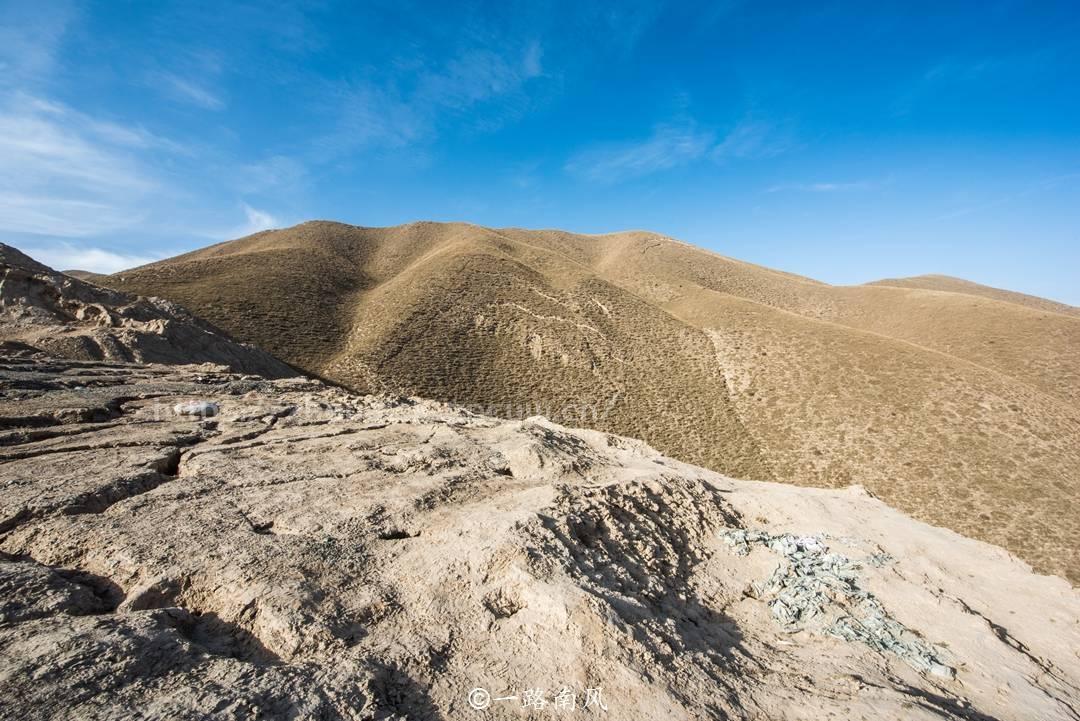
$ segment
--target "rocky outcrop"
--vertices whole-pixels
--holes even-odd
[[[47,358],[29,353],[0,363],[0,718],[337,719],[516,719],[570,713],[622,719],[1080,719],[1080,596],[1063,579],[1040,575],[999,548],[914,521],[858,489],[822,490],[740,481],[666,458],[641,442],[599,432],[567,429],[539,418],[505,422],[426,400],[353,395],[311,380],[263,380],[207,365],[170,366]]]
[[[176,363],[209,362],[223,364],[236,371],[281,378],[297,375],[290,367],[255,347],[235,342],[219,330],[173,303],[157,298],[143,298],[103,288],[75,277],[56,272],[9,246],[0,243],[0,344],[5,354],[37,348],[55,356],[74,359],[156,363]]]

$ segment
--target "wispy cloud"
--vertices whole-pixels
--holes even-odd
[[[633,178],[676,167],[701,158],[707,154],[713,145],[715,137],[711,132],[697,130],[692,124],[680,125],[663,125],[656,127],[649,137],[639,142],[603,146],[584,151],[574,156],[566,163],[565,168],[570,173],[592,181],[609,182]]]
[[[65,33],[76,16],[74,9],[70,3],[59,0],[45,8],[33,3],[8,2],[0,3],[0,88],[34,81],[52,72],[56,59],[56,52]]]
[[[136,224],[143,218],[130,209],[118,207],[107,203],[60,196],[22,194],[14,192],[0,192],[0,229],[13,233],[62,237],[82,237],[110,232]]]
[[[140,219],[139,200],[157,186],[157,182],[143,164],[133,149],[159,148],[175,149],[174,145],[141,129],[92,118],[55,103],[17,93],[0,108],[0,210],[0,230],[66,237],[76,237],[106,232],[134,224]]]
[[[414,166],[424,165],[446,133],[475,134],[498,131],[561,93],[567,75],[632,47],[663,10],[664,0],[628,0],[617,7],[525,3],[514,0],[503,11],[492,12],[479,6],[458,8],[440,23],[438,33],[432,33],[424,20],[414,27],[395,28],[409,40],[401,43],[374,44],[368,63],[352,68],[340,77],[315,76],[304,88],[320,121],[303,151],[292,153],[310,167],[346,164],[357,156],[386,154]]]
[[[442,68],[424,70],[419,77],[415,98],[420,103],[429,103],[442,108],[463,110],[490,99],[516,92],[529,80],[542,75],[542,48],[538,42],[532,41],[516,51],[507,52],[492,48],[469,48],[452,57]]]
[[[229,238],[242,237],[266,230],[281,226],[281,222],[269,212],[255,208],[245,203],[241,206],[247,221],[225,233],[222,237]]]
[[[993,56],[971,57],[954,56],[942,58],[906,83],[891,106],[895,115],[906,115],[942,92],[954,92],[958,89],[996,84],[1019,84],[1032,77],[1037,77],[1052,68],[1058,59],[1056,51],[1049,48],[1041,48],[1033,51]]]
[[[767,193],[772,193],[788,191],[820,193],[830,193],[871,189],[876,184],[870,181],[855,181],[851,182],[823,182],[801,183],[786,183],[774,185],[766,189]]]
[[[361,83],[348,86],[337,93],[337,128],[315,141],[317,161],[333,160],[344,154],[365,148],[397,149],[413,143],[429,135],[431,119],[427,111],[401,97],[400,93],[392,88],[381,87],[375,84]]]
[[[791,128],[747,116],[734,126],[712,151],[712,157],[719,161],[734,159],[773,157],[789,151],[797,145]]]
[[[20,244],[21,250],[36,260],[57,270],[81,270],[109,274],[146,264],[160,259],[165,256],[129,254],[115,252],[101,247],[89,246],[67,242],[45,244]]]
[[[277,191],[294,189],[304,181],[308,174],[307,167],[300,159],[285,155],[273,155],[256,162],[241,165],[235,170],[234,185],[239,192],[246,196],[273,190]]]
[[[436,63],[420,58],[388,64],[389,72],[335,88],[329,97],[338,117],[338,128],[316,141],[322,156],[332,157],[368,148],[395,149],[435,140],[448,119],[460,120],[481,105],[486,112],[476,114],[472,121],[476,130],[491,131],[522,112],[529,102],[525,87],[530,82],[544,77],[542,45],[536,40],[522,41],[516,46],[504,42],[465,46],[442,62]]]
[[[624,0],[623,2],[612,4],[597,4],[592,10],[598,16],[586,24],[594,29],[595,35],[588,39],[592,42],[600,41],[613,43],[616,48],[624,53],[629,52],[639,41],[642,35],[653,25],[664,10],[665,2],[661,0]],[[586,8],[589,4],[582,4],[577,7]]]
[[[747,119],[741,121],[719,140],[713,131],[701,128],[694,120],[684,120],[657,125],[650,136],[637,142],[618,144],[605,144],[582,151],[572,156],[565,166],[567,172],[592,181],[607,182],[634,178],[677,167],[708,158],[720,163],[740,159],[774,157],[795,147],[793,134],[770,123]]]
[[[935,218],[938,222],[950,220],[984,212],[1002,206],[1006,206],[1017,201],[1029,198],[1053,191],[1064,185],[1075,185],[1080,179],[1080,172],[1061,174],[1045,178],[1034,183],[1025,188],[1008,193],[1002,194],[982,202],[964,205]]]
[[[178,101],[189,103],[208,110],[222,110],[225,106],[225,102],[216,94],[200,84],[192,78],[186,78],[172,72],[159,71],[150,74],[148,82],[159,89],[166,95]]]

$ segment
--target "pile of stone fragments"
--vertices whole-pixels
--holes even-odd
[[[797,536],[789,533],[774,535],[758,530],[733,529],[724,533],[724,539],[737,555],[748,555],[754,546],[765,547],[781,556],[781,562],[768,578],[753,586],[756,597],[767,602],[773,617],[785,630],[792,632],[807,630],[832,636],[848,641],[859,641],[880,652],[893,653],[917,670],[951,679],[956,671],[942,659],[943,652],[921,640],[917,635],[891,616],[876,597],[859,585],[860,571],[865,564],[881,566],[894,561],[885,554],[874,554],[861,561],[830,551],[824,534],[816,536]]]

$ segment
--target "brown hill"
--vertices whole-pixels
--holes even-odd
[[[880,285],[837,287],[729,259],[650,232],[592,235],[428,223],[377,229],[314,221],[286,230],[265,232],[108,277],[107,285],[179,301],[243,340],[250,341],[303,368],[360,390],[405,393],[465,403],[502,416],[546,415],[559,421],[642,438],[669,454],[731,475],[834,487],[860,482],[895,506],[925,520],[1005,546],[1043,570],[1080,579],[1077,498],[1080,480],[1080,317],[982,294]]]
[[[943,275],[931,274],[904,278],[884,279],[867,284],[897,287],[915,288],[965,294],[995,299],[1027,306],[1032,308],[1071,315],[1080,316],[1080,308],[1035,296],[983,285],[962,279]]]
[[[77,279],[87,282],[99,284],[107,275],[90,271],[74,269],[60,271],[64,274]]]

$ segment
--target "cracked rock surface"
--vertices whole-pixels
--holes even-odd
[[[542,688],[549,703],[563,686],[578,691],[578,714],[605,715],[580,708],[583,688],[600,687],[612,719],[1080,719],[1080,595],[1060,578],[1038,575],[999,548],[914,521],[855,487],[839,491],[740,481],[666,458],[640,442],[598,432],[567,429],[538,418],[503,422],[430,401],[355,395],[305,379],[264,380],[208,365],[163,366],[60,359],[26,351],[0,358],[0,719],[516,719],[556,714],[501,701],[480,712],[468,706],[469,690],[483,687],[495,698]]]

